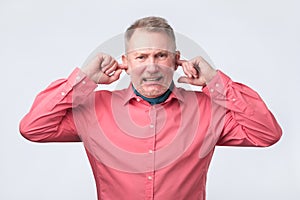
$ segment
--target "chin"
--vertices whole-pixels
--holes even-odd
[[[140,92],[142,95],[148,98],[155,98],[160,96],[166,92],[168,88],[164,87],[159,87],[161,88],[158,88],[150,90],[146,89],[146,90],[144,89]]]

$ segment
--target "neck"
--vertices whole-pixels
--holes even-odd
[[[163,94],[159,96],[154,98],[150,98],[146,97],[141,94],[135,89],[133,85],[132,85],[134,92],[137,96],[139,96],[143,99],[148,102],[152,105],[159,104],[167,100],[167,99],[171,93],[174,87],[174,84],[173,81],[167,91]]]

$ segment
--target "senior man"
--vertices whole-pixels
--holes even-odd
[[[175,36],[172,28],[165,19],[158,17],[147,17],[138,20],[125,31],[125,53],[122,57],[122,63],[118,63],[112,56],[100,52],[86,65],[73,71],[68,78],[55,81],[46,89],[38,94],[29,112],[22,120],[20,124],[20,131],[24,137],[32,141],[41,142],[83,142],[94,174],[97,187],[98,199],[118,200],[122,199],[139,200],[144,199],[167,200],[204,200],[207,172],[216,145],[265,147],[276,143],[280,138],[282,133],[280,127],[273,116],[257,93],[245,85],[234,82],[220,70],[216,70],[200,56],[188,61],[180,59],[180,52],[176,49]],[[132,83],[125,89],[111,91],[101,90],[101,84],[109,84],[119,80],[120,74],[125,71],[130,77]],[[174,72],[178,67],[182,68],[185,75],[179,78],[178,82],[190,84],[195,86],[202,87],[202,91],[190,91],[177,87],[173,80]],[[100,91],[95,89],[100,83]]]

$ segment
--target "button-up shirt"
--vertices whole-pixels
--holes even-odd
[[[207,174],[208,169],[216,145],[239,146],[269,146],[278,141],[282,134],[281,129],[273,116],[257,93],[245,85],[234,82],[226,75],[220,71],[201,91],[190,91],[180,88],[174,87],[167,100],[160,104],[152,105],[135,94],[130,86],[125,89],[112,91],[96,90],[97,85],[86,76],[80,69],[76,68],[68,78],[55,81],[37,96],[30,111],[22,120],[20,124],[20,131],[24,137],[32,141],[41,142],[70,142],[83,141],[94,175],[97,187],[98,199],[113,200],[134,200],[149,199],[162,200],[204,200]]]

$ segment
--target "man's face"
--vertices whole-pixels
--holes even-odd
[[[166,92],[172,82],[174,71],[177,68],[176,61],[179,57],[179,53],[175,51],[175,47],[174,43],[166,33],[160,32],[149,32],[141,30],[136,30],[127,44],[127,50],[126,55],[122,56],[123,64],[128,66],[128,70],[127,72],[131,77],[131,81],[136,90],[145,97],[152,98],[158,97]]]

